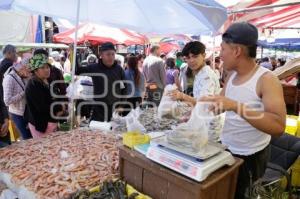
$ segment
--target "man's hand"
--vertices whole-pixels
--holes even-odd
[[[74,43],[70,43],[69,45],[69,49],[73,50],[74,46]]]
[[[64,111],[60,111],[56,113],[56,116],[59,117],[63,116],[65,112]]]
[[[120,107],[119,107],[115,109],[115,112],[119,114],[123,113],[124,112],[124,108]]]
[[[209,111],[211,111],[215,113],[215,114],[219,114],[224,112],[227,111],[231,111],[238,112],[239,104],[239,103],[235,101],[225,97],[223,96],[218,95],[214,96],[207,96],[203,97],[198,101],[205,102],[209,102],[213,103],[209,106]]]
[[[6,136],[8,132],[9,120],[7,119],[6,118],[4,122],[1,126],[1,127],[0,137],[5,137]]]
[[[167,95],[171,97],[173,101],[174,100],[176,101],[179,100],[183,100],[183,95],[185,95],[181,92],[177,90],[174,90],[167,93]]]

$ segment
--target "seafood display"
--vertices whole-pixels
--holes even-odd
[[[158,116],[157,108],[149,108],[142,110],[138,118],[138,119],[148,132],[154,131],[158,131],[171,130],[173,126],[176,126],[184,116],[191,112],[192,109],[193,108],[184,103],[177,102],[178,104],[178,112],[176,116],[177,117],[164,117],[160,120]],[[125,120],[121,118],[113,118],[112,120],[114,124],[114,129],[113,129],[115,132],[122,133],[127,131],[126,124],[126,120]]]
[[[117,147],[118,141],[115,136],[102,133],[98,131],[92,131],[74,130],[70,132],[56,132],[42,139],[33,139],[20,142],[4,148],[0,149],[0,172],[11,174],[11,181],[18,186],[24,186],[30,191],[34,192],[37,198],[41,199],[46,198],[52,199],[59,198],[68,198],[70,195],[78,190],[87,189],[98,185],[106,180],[112,179],[118,176],[118,159],[119,157]]]

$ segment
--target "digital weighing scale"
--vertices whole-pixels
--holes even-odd
[[[176,147],[169,148],[170,144],[169,146],[166,142],[163,142],[167,139],[164,137],[160,138],[151,140],[151,143],[147,151],[146,157],[150,159],[173,170],[178,172],[182,174],[199,182],[204,180],[212,173],[225,165],[233,165],[235,162],[235,160],[231,154],[231,153],[226,151],[222,148],[218,151],[215,150],[215,154],[211,153],[205,158],[200,159],[198,156],[196,157],[181,152],[177,152],[180,150],[174,150]]]

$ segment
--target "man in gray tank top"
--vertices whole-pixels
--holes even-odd
[[[211,109],[217,114],[222,112],[226,112],[226,117],[223,132],[221,136],[222,143],[227,146],[233,155],[237,157],[242,158],[244,162],[240,169],[235,197],[237,199],[249,198],[250,192],[250,182],[254,182],[264,175],[269,155],[269,145],[271,136],[279,136],[285,131],[285,124],[286,110],[283,95],[282,87],[278,79],[269,71],[257,65],[255,61],[258,36],[258,32],[256,27],[249,23],[242,22],[232,24],[222,36],[221,52],[220,56],[223,62],[224,69],[231,72],[220,95],[218,96],[210,96],[200,99],[203,101],[212,102]]]

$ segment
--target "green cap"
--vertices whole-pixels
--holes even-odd
[[[43,54],[37,54],[33,56],[29,61],[29,68],[31,71],[35,70],[44,66],[44,64],[48,64],[51,65],[48,62],[48,58]]]

